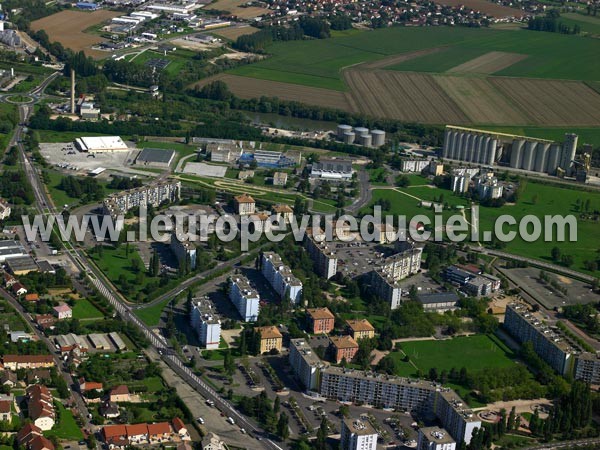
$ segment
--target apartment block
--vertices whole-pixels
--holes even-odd
[[[456,443],[445,429],[438,427],[427,427],[419,429],[417,450],[456,450]]]
[[[440,386],[431,382],[415,380],[376,373],[330,366],[321,371],[321,381],[320,394],[330,399],[346,402],[359,402],[381,408],[393,408],[412,412],[429,413],[433,411],[436,389]]]
[[[378,297],[387,302],[392,310],[400,307],[402,290],[398,282],[390,275],[379,270],[373,270],[371,273],[370,282],[374,292]]]
[[[359,348],[358,343],[350,336],[334,336],[330,338],[330,343],[329,350],[331,354],[334,361],[338,364],[344,360],[351,362],[356,354]]]
[[[254,322],[258,319],[260,297],[258,293],[250,284],[247,278],[240,275],[237,275],[232,278],[230,282],[230,288],[229,297],[241,316],[243,321],[248,322]]]
[[[196,332],[202,346],[207,349],[218,349],[221,336],[221,322],[216,314],[216,310],[210,300],[206,298],[202,299],[194,299],[190,320],[192,327]]]
[[[399,281],[411,275],[416,274],[420,270],[423,250],[423,248],[404,241],[396,241],[395,250],[398,252],[384,259],[377,264],[377,270],[391,277],[396,281]]]
[[[256,202],[252,197],[247,194],[245,194],[238,196],[234,197],[234,205],[236,214],[243,215],[251,215],[255,213]]]
[[[430,161],[428,160],[408,159],[410,160],[402,160],[401,165],[400,172],[421,172],[426,169],[430,166]]]
[[[307,230],[304,240],[304,245],[315,265],[316,272],[322,277],[328,279],[332,278],[337,272],[338,259],[332,248],[324,241],[320,242],[316,240],[311,230]]]
[[[279,330],[274,326],[266,326],[257,328],[256,330],[260,336],[260,354],[267,353],[274,349],[281,353],[283,337]]]
[[[576,350],[556,328],[552,328],[543,322],[540,317],[529,311],[526,305],[522,304],[514,303],[507,306],[505,315],[504,326],[509,333],[521,343],[531,342],[536,353],[555,370],[562,375],[566,375],[570,370],[574,359],[573,357]]]
[[[189,268],[193,270],[196,266],[197,256],[197,251],[196,247],[193,242],[181,239],[174,232],[171,236],[170,247],[171,250],[176,257],[180,266],[185,263],[186,260],[188,260],[190,265]]]
[[[434,412],[442,425],[452,436],[459,445],[463,442],[468,445],[470,443],[473,433],[477,428],[481,428],[482,424],[473,411],[467,408],[462,399],[451,389],[447,388],[437,389],[434,405]]]
[[[341,450],[376,450],[378,434],[370,423],[357,419],[351,419],[342,419],[341,434]]]
[[[375,330],[374,328],[367,319],[360,319],[356,320],[347,320],[346,322],[348,329],[349,334],[356,340],[367,338],[373,338],[375,335]]]
[[[335,322],[335,317],[328,308],[324,307],[322,308],[311,308],[307,309],[307,319],[309,331],[314,334],[327,334],[334,330]]]
[[[291,366],[294,370],[295,374],[306,390],[313,391],[318,391],[320,384],[320,374],[322,369],[328,367],[328,364],[320,359],[304,339],[292,339],[290,342],[289,361]]]
[[[281,258],[277,253],[271,252],[265,252],[262,256],[261,264],[263,276],[266,278],[282,300],[289,296],[290,302],[297,305],[301,300],[302,288],[302,284],[300,280],[294,276],[290,268],[284,264]]]
[[[600,384],[600,357],[596,354],[586,352],[579,355],[578,354],[575,360],[574,378],[596,386]]]
[[[173,202],[180,199],[181,186],[181,182],[165,181],[159,181],[141,187],[113,194],[104,200],[103,205],[104,213],[114,218],[119,215],[123,215],[135,207],[146,206],[150,205],[157,208],[162,202]]]

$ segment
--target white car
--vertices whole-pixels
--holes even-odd
[[[203,424],[205,423],[204,419],[202,417],[198,417],[197,420],[198,423]]]
[[[226,419],[230,424],[234,425],[235,423],[234,419],[230,416]]]

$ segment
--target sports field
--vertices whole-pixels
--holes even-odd
[[[515,355],[495,336],[479,335],[465,337],[458,337],[442,341],[434,340],[401,342],[401,352],[391,352],[392,357],[396,360],[399,374],[405,376],[416,376],[417,369],[426,374],[432,368],[437,369],[438,373],[444,370],[449,371],[454,367],[458,372],[463,367],[472,373],[485,369],[504,368],[515,364],[514,359]],[[409,362],[402,361],[405,355],[409,356]]]

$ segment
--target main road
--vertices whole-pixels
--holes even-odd
[[[164,337],[156,335],[151,329],[134,315],[130,306],[126,304],[116,289],[98,270],[94,265],[89,263],[86,255],[81,252],[68,241],[63,241],[65,253],[77,269],[88,276],[91,282],[100,293],[105,296],[119,314],[122,319],[132,323],[137,326],[169,367],[201,395],[206,399],[212,400],[217,408],[224,414],[233,418],[239,426],[256,435],[264,435],[265,439],[255,443],[269,450],[283,450],[279,446],[269,439],[267,433],[250,420],[238,412],[231,403],[224,399],[191,370],[171,348]],[[33,109],[32,104],[20,104],[19,109],[20,120],[10,144],[16,144],[19,151],[19,155],[24,169],[33,189],[37,211],[41,214],[55,214],[59,213],[48,196],[39,174],[28,157],[21,141],[25,126]],[[45,88],[58,74],[53,74],[38,87],[28,94],[36,99],[41,97]]]

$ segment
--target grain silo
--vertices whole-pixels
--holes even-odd
[[[562,146],[562,152],[559,164],[561,168],[565,169],[565,170],[569,175],[571,170],[568,170],[571,166],[575,158],[578,137],[576,134],[568,133],[565,135],[565,139]]]
[[[521,167],[519,167],[530,172],[533,168],[533,164],[535,151],[537,145],[537,141],[528,140],[525,145]]]
[[[358,136],[364,135],[369,133],[369,129],[364,127],[355,127],[354,130],[355,135]]]
[[[454,132],[452,131],[448,128],[445,129],[444,137],[444,141],[442,151],[442,157],[444,158],[448,158],[448,155],[452,147],[454,139]]]
[[[349,125],[345,124],[341,124],[337,126],[337,137],[339,140],[343,140],[344,136],[344,133],[353,131],[352,130],[352,127]]]
[[[355,140],[355,133],[351,131],[345,131],[343,137],[343,142],[346,144],[353,144]]]
[[[483,144],[483,141],[480,146],[480,150],[478,162],[481,164],[488,164],[487,162],[489,158],[489,151],[488,147]]]
[[[358,143],[363,146],[367,147],[371,147],[372,145],[372,135],[367,133],[368,134],[364,134],[358,135]]]
[[[472,161],[477,159],[478,149],[478,144],[479,136],[477,135],[473,136],[473,139],[470,139],[470,143],[465,150],[464,160],[467,161]]]
[[[381,130],[373,130],[371,131],[372,139],[372,145],[376,147],[378,147],[384,145],[385,141],[385,135],[386,137],[385,131]]]
[[[486,140],[487,144],[486,146],[487,150],[487,161],[484,163],[488,165],[493,165],[496,161],[496,153],[498,141],[494,138],[489,138]]]
[[[548,153],[548,158],[546,170],[547,174],[555,174],[557,167],[558,169],[561,152],[561,146],[556,143],[550,145],[550,149]]]
[[[512,145],[510,160],[509,166],[513,168],[520,168],[521,163],[522,159],[523,148],[525,144],[525,139],[514,139]]]
[[[460,149],[463,145],[463,141],[466,139],[465,135],[466,134],[461,131],[457,131],[456,134],[455,144],[453,149],[452,150],[452,155],[450,155],[450,158],[454,159],[458,159],[458,155],[460,154]]]
[[[533,170],[537,172],[546,172],[547,161],[550,144],[548,143],[543,143],[539,142],[536,148],[536,153],[535,157]]]

